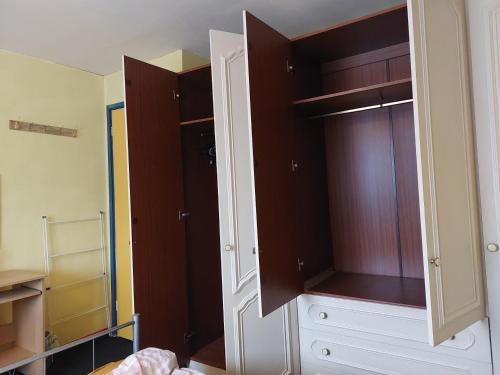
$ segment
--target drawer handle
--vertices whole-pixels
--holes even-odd
[[[325,356],[330,356],[331,353],[329,349],[327,348],[323,348],[321,351],[322,355]]]
[[[325,320],[323,319],[327,319],[328,315],[326,312],[321,312],[318,314],[320,319]]]

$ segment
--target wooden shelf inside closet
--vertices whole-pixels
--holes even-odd
[[[0,368],[31,357],[36,354],[44,351],[44,281],[45,275],[41,273],[18,270],[0,272],[0,305],[11,304],[12,308],[12,323],[0,325]],[[21,368],[22,373],[28,374],[44,374],[45,361],[41,360]]]
[[[387,82],[319,96],[293,101],[294,106],[301,115],[310,116],[320,116],[332,113],[379,105],[412,99],[412,88],[411,77],[390,82]]]
[[[306,293],[316,295],[341,297],[367,301],[422,308],[426,308],[425,285],[424,280],[416,278],[406,278],[390,276],[363,274],[341,272],[337,272],[332,275],[318,284],[310,288]]]
[[[197,362],[201,363],[217,368],[224,370],[226,369],[225,356],[225,348],[224,337],[220,337],[211,343],[207,345],[191,356],[191,359]]]

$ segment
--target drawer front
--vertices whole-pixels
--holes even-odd
[[[336,375],[343,374],[364,374],[413,375],[492,375],[492,370],[491,364],[482,362],[474,361],[464,358],[458,358],[435,353],[429,353],[394,345],[352,337],[337,335],[331,336],[322,332],[300,329],[301,359],[309,374],[328,374],[327,370]]]
[[[328,367],[322,367],[316,363],[310,363],[305,361],[301,363],[301,375],[378,375],[381,373],[378,373],[361,369],[334,363],[330,363]]]
[[[449,340],[436,347],[428,345],[426,311],[421,309],[358,301],[338,298],[307,295],[303,295],[298,298],[299,318],[299,324],[302,328],[378,341],[431,353],[437,353],[491,363],[489,328],[487,320],[476,323]]]

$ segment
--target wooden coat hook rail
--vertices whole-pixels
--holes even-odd
[[[61,127],[46,125],[39,124],[21,121],[11,120],[10,119],[9,126],[10,130],[15,130],[32,132],[36,133],[53,135],[70,137],[77,138],[77,129],[73,129]]]

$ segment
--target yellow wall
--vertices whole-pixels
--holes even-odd
[[[108,211],[108,191],[105,110],[105,105],[123,101],[122,73],[118,72],[104,77],[33,58],[0,50],[0,270],[18,268],[36,270],[44,270],[41,215],[63,220],[97,215],[98,210]],[[53,320],[85,310],[104,300],[102,284],[95,282],[70,291],[54,293],[48,302]],[[69,251],[98,246],[97,223],[85,224],[51,228],[54,251]],[[64,283],[95,275],[100,272],[96,254],[89,254],[55,264],[57,278],[51,282]],[[104,311],[56,326],[54,330],[62,343],[88,334],[104,327],[106,323]],[[77,139],[8,130],[8,123],[11,119],[79,129]],[[179,50],[149,62],[176,72],[205,64],[206,60],[185,51]],[[5,307],[0,313],[1,320],[10,319]]]
[[[123,73],[121,70],[104,77],[105,97],[105,101],[106,105],[122,102],[124,100]],[[176,72],[182,71],[182,50],[178,50],[148,62],[152,64]]]
[[[115,205],[115,244],[116,264],[117,304],[118,308],[117,315],[118,324],[124,323],[130,320],[133,312],[131,287],[132,283],[131,272],[130,233],[128,179],[128,174],[125,120],[125,110],[123,108],[113,110],[112,115],[113,149],[114,191]],[[132,329],[129,327],[119,332],[120,337],[121,336],[132,340]]]
[[[179,72],[183,70],[190,69],[202,65],[209,64],[208,60],[197,55],[184,50],[178,50],[161,57],[148,61],[149,63],[175,72]],[[123,85],[123,74],[121,70],[104,77],[105,93],[105,101],[106,105],[122,102],[124,100]]]
[[[199,56],[195,54],[185,50],[182,50],[183,55],[182,56],[182,70],[186,70],[198,67],[204,65],[208,64],[211,62],[207,59]]]
[[[104,77],[71,68],[0,50],[0,270],[18,268],[43,271],[42,225],[41,218],[43,214],[56,219],[70,219],[97,215],[99,210],[107,211],[106,133],[104,103]],[[89,224],[78,227],[53,228],[54,245],[59,251],[85,248],[97,242],[97,227]],[[102,297],[102,289],[97,284],[90,285],[91,293],[83,289],[75,293],[57,296],[55,318],[80,311]],[[90,316],[58,326],[55,330],[62,342],[94,331],[105,326],[104,313],[97,313]],[[77,138],[62,137],[9,130],[7,125],[11,119],[79,129]],[[65,282],[100,271],[94,265],[96,257],[84,256],[58,265],[59,282]]]

